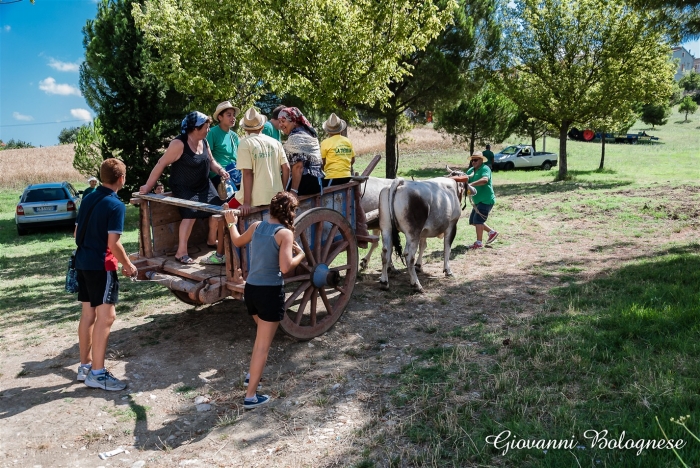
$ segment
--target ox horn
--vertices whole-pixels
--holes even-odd
[[[453,171],[447,164],[445,167],[448,172],[448,173],[452,173]]]

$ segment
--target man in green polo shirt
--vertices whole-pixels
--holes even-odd
[[[469,158],[472,162],[472,166],[467,172],[465,176],[452,176],[458,182],[468,182],[470,186],[476,190],[476,194],[472,196],[473,208],[469,220],[469,225],[475,225],[477,240],[469,249],[480,249],[484,247],[482,242],[484,230],[488,231],[488,237],[485,244],[490,244],[497,238],[499,233],[486,225],[487,218],[494,205],[496,200],[492,185],[491,170],[486,164],[487,158],[480,152],[476,152]]]
[[[486,149],[487,150],[483,151],[483,156],[487,158],[487,160],[486,164],[489,168],[489,169],[493,170],[494,157],[494,153],[491,150],[491,148],[489,144],[486,145]]]

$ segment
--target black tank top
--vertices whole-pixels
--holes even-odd
[[[188,143],[186,133],[175,138],[183,142],[184,147],[182,156],[175,162],[171,166],[170,185],[185,189],[189,192],[193,192],[197,193],[208,190],[210,185],[209,180],[210,164],[208,143],[206,139],[203,140],[203,152],[197,155],[190,147]]]

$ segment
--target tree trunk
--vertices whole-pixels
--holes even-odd
[[[601,151],[601,157],[600,161],[599,170],[601,170],[604,168],[605,152],[606,137],[605,133],[605,129],[602,130],[602,135],[601,140],[602,138]]]
[[[570,122],[564,121],[560,124],[559,131],[559,136],[560,140],[559,145],[559,170],[557,180],[565,180],[567,176],[568,172],[567,157],[566,151],[567,141],[567,135]]]
[[[397,172],[397,157],[396,153],[397,141],[396,129],[397,123],[397,117],[395,109],[396,101],[393,97],[389,102],[389,110],[387,111],[386,120],[387,124],[386,133],[385,149],[386,155],[386,163],[385,174],[387,179],[395,179]]]
[[[536,152],[536,134],[532,133],[534,134],[531,134],[531,145],[533,149],[533,153]]]
[[[546,134],[547,133],[543,134],[543,144],[542,151],[545,152],[546,152]]]
[[[469,156],[473,155],[474,153],[474,145],[476,133],[476,123],[474,119],[472,122],[472,129],[470,139],[470,145]]]

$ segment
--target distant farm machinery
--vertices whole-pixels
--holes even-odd
[[[649,135],[645,132],[641,132],[637,133],[605,133],[606,142],[623,143],[635,144],[636,143],[649,143],[660,140],[659,138],[654,136]],[[568,136],[571,140],[591,142],[596,141],[600,141],[603,135],[603,132],[596,132],[590,129],[581,130],[574,127],[569,131]]]

